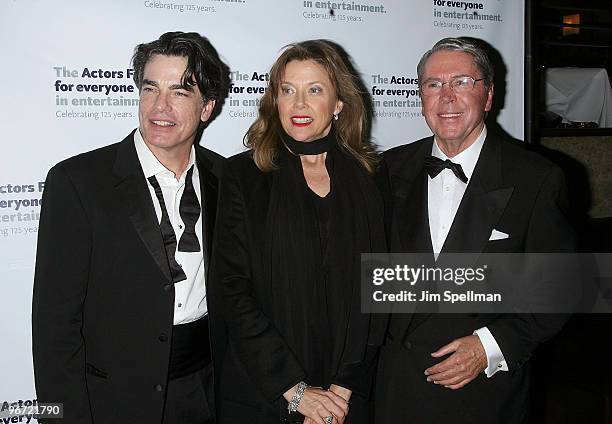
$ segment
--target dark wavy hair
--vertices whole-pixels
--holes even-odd
[[[355,157],[368,172],[373,173],[377,160],[374,149],[366,140],[369,129],[369,121],[358,74],[352,72],[352,66],[338,45],[328,40],[317,39],[305,41],[288,45],[271,68],[268,87],[260,102],[258,117],[248,130],[244,138],[244,145],[253,149],[254,162],[262,172],[269,172],[278,168],[275,161],[281,142],[278,135],[281,127],[277,104],[278,94],[286,67],[290,62],[311,60],[322,66],[326,71],[339,99],[343,102],[342,112],[338,116],[338,120],[332,122],[336,131],[338,144]]]
[[[215,106],[210,120],[220,112],[221,106],[228,94],[230,80],[229,68],[220,58],[217,51],[206,37],[194,32],[187,33],[178,31],[164,33],[156,40],[136,46],[132,59],[132,63],[134,70],[134,82],[139,90],[142,88],[144,69],[149,60],[155,55],[183,57],[187,58],[187,66],[180,83],[185,87],[197,86],[206,104],[210,100],[215,100]]]

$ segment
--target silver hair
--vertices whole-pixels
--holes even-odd
[[[419,81],[421,83],[426,62],[434,52],[443,50],[450,51],[457,51],[467,53],[473,56],[475,64],[481,74],[480,78],[484,78],[484,84],[487,88],[492,84],[494,76],[494,68],[485,50],[469,38],[462,37],[458,38],[453,38],[449,37],[440,40],[429,50],[421,58],[417,66],[417,73]]]

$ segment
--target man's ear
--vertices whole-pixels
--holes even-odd
[[[484,111],[487,112],[491,110],[494,92],[494,85],[491,81],[491,83],[487,91],[487,99],[485,105]]]
[[[216,103],[215,100],[209,100],[204,106],[201,113],[201,121],[204,122],[208,121],[214,109]]]

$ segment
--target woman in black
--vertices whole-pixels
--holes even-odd
[[[269,86],[261,101],[258,118],[248,130],[245,141],[250,150],[228,159],[220,190],[212,275],[209,285],[211,324],[213,330],[218,412],[217,421],[222,424],[250,423],[369,423],[368,399],[377,346],[381,341],[385,324],[360,311],[360,253],[385,251],[382,203],[371,177],[375,164],[374,152],[364,141],[368,121],[357,78],[337,46],[326,40],[311,40],[288,46],[271,68]]]

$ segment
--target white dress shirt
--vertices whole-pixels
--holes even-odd
[[[175,290],[174,312],[173,325],[183,324],[195,321],[207,313],[204,266],[203,258],[202,221],[202,212],[196,223],[195,230],[201,248],[199,252],[184,252],[178,251],[178,243],[185,227],[179,212],[180,201],[185,187],[185,178],[188,170],[193,164],[194,168],[192,176],[193,186],[200,205],[202,205],[199,174],[195,158],[195,149],[192,145],[188,166],[177,181],[175,174],[163,166],[146,145],[138,129],[134,134],[134,140],[137,153],[145,178],[155,176],[160,186],[168,214],[177,239],[177,245],[175,253],[175,260],[182,267],[187,279],[174,284]],[[159,223],[162,216],[160,203],[151,184],[146,181]]]
[[[441,252],[468,184],[461,182],[450,169],[444,169],[434,178],[428,177],[428,216],[431,239],[434,255],[436,259]],[[443,160],[451,159],[455,163],[461,165],[469,183],[475,168],[487,134],[486,126],[472,145],[452,158],[447,157],[438,146],[438,142],[435,138],[432,148],[432,155]],[[484,348],[487,358],[487,367],[485,371],[488,378],[498,371],[508,371],[507,363],[493,335],[487,327],[483,327],[474,332],[479,338]]]

